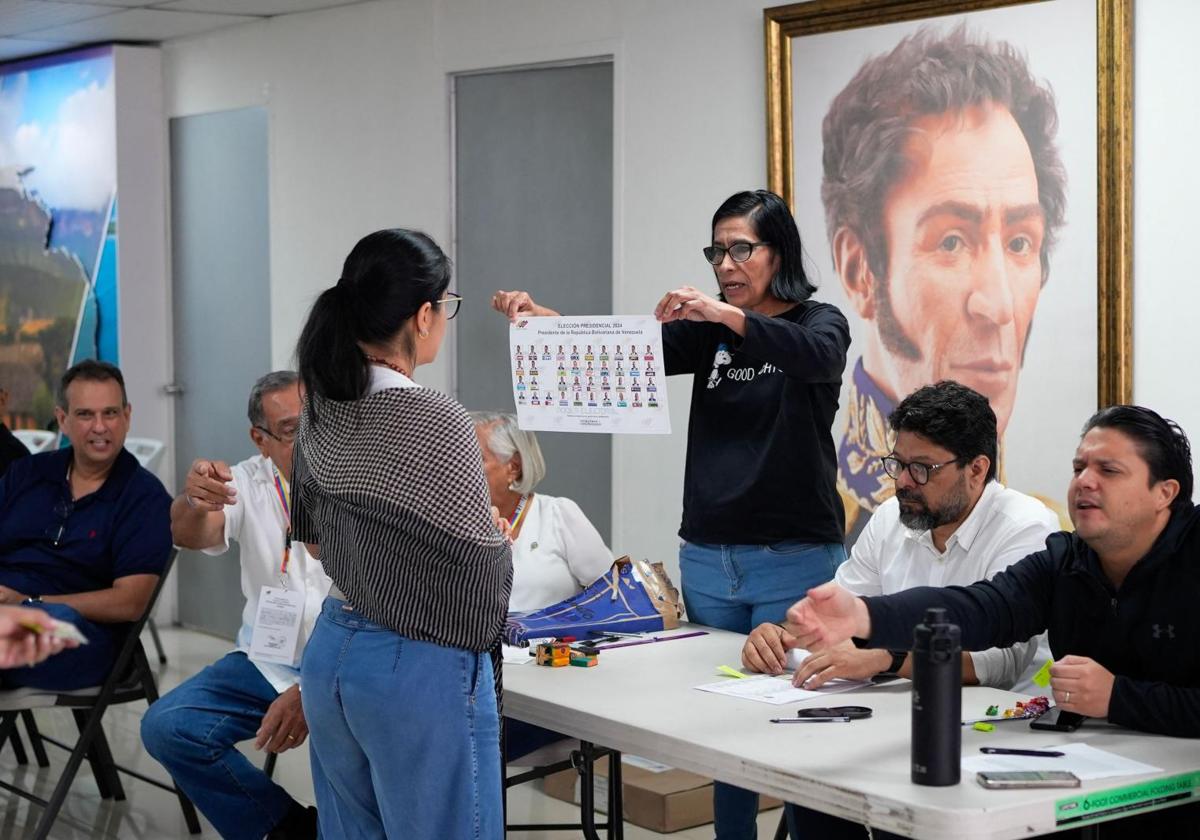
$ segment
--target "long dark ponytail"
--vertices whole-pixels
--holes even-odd
[[[390,229],[373,232],[360,240],[346,258],[338,284],[325,290],[314,302],[297,344],[298,370],[307,390],[326,399],[342,401],[359,399],[367,393],[370,368],[359,344],[384,344],[392,340],[411,317],[427,302],[436,305],[450,283],[450,262],[436,243],[424,233],[402,229]]]

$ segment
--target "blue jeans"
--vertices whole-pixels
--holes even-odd
[[[85,619],[72,607],[59,603],[44,603],[38,606],[53,618],[74,624],[89,641],[88,645],[65,650],[34,666],[0,671],[0,687],[8,688],[25,687],[54,691],[67,691],[97,686],[103,683],[114,665],[120,648],[126,637],[127,625],[98,624]]]
[[[747,634],[761,623],[782,621],[789,607],[804,596],[808,589],[831,580],[837,568],[847,558],[843,544],[818,544],[788,541],[772,545],[715,545],[683,542],[679,555],[682,589],[689,622]],[[755,840],[757,833],[758,794],[717,781],[714,785],[714,826],[717,840]]]
[[[234,746],[254,737],[269,706],[279,695],[243,652],[232,652],[192,677],[151,705],[142,719],[141,734],[146,750],[167,769],[176,782],[224,838],[259,840],[285,817],[294,800]]]
[[[504,835],[499,724],[492,667],[489,655],[407,638],[371,621],[342,601],[328,597],[304,653],[301,671],[304,712],[310,729],[310,754],[322,836],[346,840],[398,838],[433,840],[482,838],[498,840]]]

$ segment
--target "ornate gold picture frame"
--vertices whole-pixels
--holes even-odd
[[[1132,398],[1132,102],[1133,80],[1132,37],[1132,0],[1096,0],[1097,193],[1098,219],[1098,404],[1129,403]],[[1054,0],[815,0],[764,9],[767,103],[768,185],[793,206],[792,85],[792,43],[809,35]]]
[[[1044,495],[1052,503],[1066,495],[1056,461],[1067,467],[1081,425],[1094,406],[1131,401],[1132,0],[813,0],[764,10],[767,95],[768,184],[792,206],[808,250],[821,275],[821,296],[846,312],[854,339],[843,388],[841,427],[835,427],[848,520],[890,495],[890,484],[880,476],[849,475],[876,461],[885,443],[887,407],[923,383],[951,377],[987,394],[996,411],[1003,443],[1001,463],[1019,489]],[[898,185],[916,178],[911,172],[936,159],[935,138],[962,129],[970,114],[949,128],[919,121],[934,114],[919,102],[889,112],[878,103],[897,87],[886,80],[909,69],[958,62],[960,76],[972,76],[977,53],[985,74],[1016,66],[1025,92],[1050,103],[1037,139],[1014,107],[1004,113],[1029,146],[1035,193],[1023,206],[1043,209],[1044,228],[1028,237],[992,230],[992,242],[1000,241],[998,264],[1036,243],[1042,285],[1025,280],[1024,326],[978,340],[979,346],[1005,345],[992,361],[1011,370],[1010,393],[1000,399],[949,362],[940,367],[928,356],[952,351],[932,340],[928,322],[941,300],[921,309],[922,281],[896,273],[895,254],[915,243],[916,232],[897,246],[884,208]],[[870,158],[869,147],[888,144],[854,121],[884,111],[917,151]],[[839,213],[856,202],[876,208],[867,232],[848,230]],[[973,233],[945,234],[947,251],[970,249]],[[1041,187],[1057,179],[1061,202],[1047,201]],[[876,192],[842,195],[875,176]],[[884,177],[849,168],[862,165],[893,173]],[[859,270],[880,297],[857,287]],[[981,167],[969,144],[959,158]],[[1013,292],[1016,322],[1021,320],[1020,292]],[[895,373],[906,365],[919,371],[906,378]],[[1042,432],[1047,439],[1040,449],[1029,440]],[[900,362],[879,361],[890,353]],[[1038,464],[1053,459],[1053,470]]]

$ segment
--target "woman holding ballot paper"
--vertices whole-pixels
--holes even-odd
[[[682,589],[690,621],[746,634],[763,621],[782,621],[787,608],[810,588],[831,579],[844,558],[844,510],[836,490],[836,451],[831,432],[850,340],[848,322],[836,307],[810,299],[815,289],[803,270],[801,240],[792,215],[779,195],[763,190],[731,195],[713,215],[711,245],[702,250],[714,272],[719,291],[715,296],[688,285],[666,292],[654,310],[662,325],[666,374],[693,374],[679,555]],[[755,837],[756,795],[718,783],[713,795],[718,839]],[[510,318],[559,315],[519,291],[498,291],[492,306]]]

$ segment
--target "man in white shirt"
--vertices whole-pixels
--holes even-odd
[[[280,370],[262,377],[253,387],[249,402],[250,436],[261,454],[231,466],[219,461],[196,459],[171,510],[172,534],[176,544],[212,555],[224,554],[232,540],[240,543],[241,583],[246,602],[236,649],[154,703],[143,718],[142,737],[147,750],[168,769],[174,779],[224,838],[316,838],[316,810],[302,806],[236,749],[237,743],[254,737],[256,749],[277,753],[302,745],[308,734],[300,698],[298,661],[331,585],[319,562],[308,555],[303,544],[289,540],[289,496],[293,443],[299,426],[302,398],[296,373]],[[275,619],[269,623],[258,621],[262,601]],[[277,629],[290,623],[296,627],[295,636]]]
[[[1044,546],[1047,535],[1059,529],[1057,517],[1041,502],[997,482],[997,436],[995,415],[984,396],[955,382],[945,381],[917,390],[902,401],[888,418],[896,437],[891,454],[883,459],[885,470],[895,483],[896,495],[878,508],[834,577],[839,584],[859,596],[886,594],[917,586],[966,585],[986,579]],[[866,679],[881,674],[911,675],[909,652],[859,649],[849,643],[806,656],[794,673],[793,684],[812,689],[833,678]],[[1032,676],[1051,656],[1044,634],[1011,647],[963,653],[963,682],[1034,693]],[[760,672],[778,674],[786,670],[788,651],[798,645],[785,626],[763,623],[752,632],[743,648],[743,665]],[[790,805],[788,817],[793,837],[864,837],[861,826]]]

